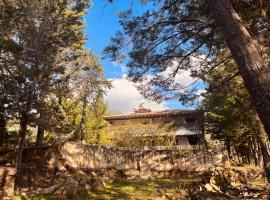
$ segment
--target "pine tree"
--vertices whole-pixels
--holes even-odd
[[[206,75],[221,63],[227,62],[232,59],[236,62],[240,74],[243,78],[245,85],[251,96],[254,105],[269,137],[270,137],[270,115],[269,64],[269,60],[267,52],[269,52],[269,18],[262,13],[267,12],[267,1],[235,1],[223,0],[219,1],[211,0],[202,1],[198,0],[173,0],[157,1],[153,0],[149,10],[140,16],[136,16],[132,15],[132,11],[123,12],[120,16],[120,22],[123,28],[123,32],[118,32],[112,40],[112,44],[105,49],[105,53],[115,61],[123,59],[127,54],[120,51],[129,49],[129,59],[128,63],[130,80],[144,84],[141,88],[144,95],[150,98],[157,100],[168,98],[177,98],[185,101],[189,96],[192,101],[196,96],[196,88],[188,88],[176,82],[175,77],[180,74],[182,70],[189,70],[193,76],[203,80]],[[221,56],[225,59],[222,61],[218,60]]]
[[[5,96],[11,97],[9,104],[11,105],[14,115],[12,115],[20,121],[20,141],[16,163],[16,167],[20,168],[22,156],[22,152],[24,148],[27,131],[27,125],[35,119],[39,106],[50,93],[52,86],[66,69],[57,60],[58,55],[62,53],[63,49],[70,47],[81,49],[84,43],[84,35],[83,30],[84,26],[82,18],[89,6],[88,1],[50,1],[46,0],[38,1],[31,1],[27,0],[19,1],[10,1],[1,2],[2,17],[3,29],[9,30],[9,32],[5,31],[1,38],[5,39],[1,48],[1,75],[4,76],[14,84],[10,85],[2,85],[9,87],[2,90]],[[10,23],[3,23],[10,19]]]

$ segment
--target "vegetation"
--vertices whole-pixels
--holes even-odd
[[[118,31],[104,51],[106,56],[116,62],[127,61],[128,78],[138,84],[138,88],[145,97],[158,102],[172,99],[180,101],[186,105],[192,105],[206,112],[205,132],[210,134],[211,138],[223,144],[229,159],[240,164],[252,164],[263,167],[267,178],[270,183],[270,58],[270,5],[269,0],[241,0],[237,1],[227,0],[147,0],[141,0],[142,5],[149,5],[144,13],[136,16],[131,9],[119,14],[122,31]],[[13,162],[7,164],[15,169],[20,177],[25,147],[29,144],[41,148],[42,144],[68,140],[83,143],[112,144],[116,146],[139,148],[149,145],[149,141],[169,146],[173,144],[171,133],[173,125],[131,124],[110,128],[103,118],[108,110],[103,98],[111,84],[104,76],[98,57],[84,47],[86,43],[84,17],[91,5],[89,0],[6,0],[0,2],[0,150],[5,148],[13,152],[6,157],[13,156]],[[149,198],[155,199],[163,196],[184,198],[186,194],[179,190],[179,185],[187,181],[170,179],[172,180],[138,180],[134,181],[116,180],[107,185],[102,191],[84,191],[76,197],[80,199],[90,198],[101,199],[130,199],[134,198],[143,199]],[[184,86],[178,79],[182,72],[188,72],[195,82]],[[62,170],[53,168],[53,174]],[[31,130],[37,127],[37,135]],[[68,171],[73,169],[60,166]],[[19,130],[10,130],[18,126]],[[139,169],[140,161],[136,161]],[[31,142],[34,137],[35,143]]]
[[[143,148],[147,146],[173,146],[175,142],[175,139],[172,134],[173,131],[170,124],[159,123],[147,124],[130,122],[124,125],[112,126],[108,126],[105,130],[112,144],[113,144],[120,147],[131,147],[137,149]]]
[[[141,89],[143,94],[150,99],[161,100],[165,98],[175,98],[186,102],[188,98],[192,100],[198,96],[197,87],[189,87],[182,85],[174,79],[184,70],[189,70],[194,78],[205,80],[206,75],[221,64],[233,61],[236,63],[238,70],[234,76],[241,75],[244,81],[245,86],[249,92],[255,108],[260,118],[269,137],[270,137],[269,111],[270,107],[269,102],[269,76],[263,74],[269,74],[269,61],[267,57],[269,50],[269,16],[265,13],[269,12],[266,0],[259,3],[256,1],[243,1],[231,3],[229,0],[216,1],[212,0],[202,1],[197,0],[179,1],[173,0],[159,1],[151,0],[153,6],[140,16],[133,15],[131,10],[124,12],[120,15],[120,23],[123,28],[122,32],[118,31],[116,35],[111,41],[111,45],[105,49],[105,53],[114,61],[120,61],[127,55],[121,51],[130,48],[128,58],[129,76],[131,80],[141,83]],[[224,79],[231,77],[222,77]]]
[[[27,125],[38,126],[38,131],[36,143],[38,145],[43,144],[44,131],[51,132],[58,130],[55,134],[63,134],[67,130],[75,133],[80,132],[80,141],[85,140],[86,130],[86,121],[85,117],[87,110],[91,110],[95,117],[92,128],[98,130],[101,123],[97,116],[101,116],[104,112],[99,109],[97,104],[101,105],[103,95],[110,84],[103,76],[102,67],[99,65],[98,60],[91,52],[84,49],[85,42],[83,17],[90,6],[89,1],[49,1],[45,0],[32,2],[32,1],[25,0],[23,1],[5,1],[0,3],[1,14],[0,19],[1,26],[0,43],[1,56],[0,57],[0,70],[1,81],[0,85],[1,99],[0,107],[1,113],[0,125],[1,143],[8,142],[7,122],[14,121],[20,124],[20,140],[15,165],[19,169],[21,165],[22,153],[25,146],[26,137],[29,136]],[[77,111],[81,112],[80,123],[68,118],[67,110],[63,110],[63,101],[70,101],[75,103]]]
[[[270,134],[269,114],[270,110],[269,69],[269,1],[237,1],[223,0],[219,1],[209,0],[204,1],[192,0],[185,1],[171,0],[162,1],[148,0],[149,8],[143,14],[136,16],[131,9],[120,14],[120,22],[124,31],[116,32],[116,36],[111,39],[111,43],[104,51],[106,55],[114,61],[120,62],[127,57],[129,73],[128,75],[131,80],[140,84],[139,88],[144,96],[150,99],[161,101],[165,99],[177,99],[187,104],[198,103],[198,98],[202,92],[202,80],[206,85],[206,92],[202,108],[209,112],[208,129],[215,139],[222,140],[225,144],[230,157],[232,147],[239,155],[240,151],[246,160],[252,154],[256,164],[259,156],[263,154],[265,166],[269,165],[268,141]],[[179,73],[188,70],[195,81],[189,85],[184,85],[178,82]],[[264,136],[266,132],[268,139]],[[266,166],[267,175],[269,171]],[[124,52],[128,48],[128,53]]]
[[[269,161],[269,155],[267,150],[269,143],[266,135],[260,122],[248,92],[243,86],[243,81],[240,77],[236,77],[221,88],[215,88],[217,80],[222,76],[219,74],[224,73],[224,66],[220,66],[219,69],[213,71],[208,77],[208,91],[204,96],[205,98],[202,103],[202,108],[208,112],[206,127],[205,126],[207,132],[211,133],[213,139],[223,141],[229,157],[241,163],[253,163],[256,165],[260,165],[261,158],[264,162],[265,169],[268,174],[269,170],[267,164]],[[235,64],[230,65],[226,65],[228,74],[233,74],[236,69]],[[229,66],[231,70],[228,70]]]
[[[198,183],[200,180],[171,179],[158,179],[156,180],[116,180],[111,183],[107,184],[106,187],[101,190],[95,191],[83,191],[74,198],[74,200],[93,199],[98,199],[102,200],[109,199],[122,199],[120,200],[129,199],[136,199],[140,200],[149,199],[166,198],[171,198],[186,199],[187,195],[185,189],[194,184]],[[59,197],[47,196],[35,197],[38,199],[50,200],[62,198]]]

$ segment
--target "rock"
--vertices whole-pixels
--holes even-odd
[[[91,188],[91,186],[87,183],[80,183],[78,187],[78,191],[80,192],[81,191],[90,190]]]
[[[94,180],[92,184],[92,188],[97,191],[101,190],[105,187],[105,183],[100,179],[95,179],[97,180]]]
[[[52,157],[48,162],[48,164],[50,167],[54,167],[55,161],[56,163],[56,158]]]
[[[235,197],[239,196],[240,192],[240,191],[236,189],[231,188],[227,190],[227,194],[232,195],[230,196],[235,196]]]
[[[218,192],[216,191],[221,192],[219,187],[213,184],[209,183],[206,183],[208,184],[204,184],[206,185],[204,186],[207,191],[214,192]]]
[[[96,173],[92,171],[91,174],[92,177],[97,177],[97,174]]]
[[[57,189],[54,193],[54,194],[59,195],[63,195],[64,191],[64,184],[58,188]]]
[[[90,190],[91,188],[92,187],[88,184],[85,184],[84,187],[85,190]]]
[[[75,168],[69,165],[66,165],[65,167],[69,172],[74,174],[79,172],[78,171],[76,168]]]
[[[56,168],[60,171],[66,171],[66,169],[64,165],[62,164],[63,163],[57,160],[55,163],[55,168]]]
[[[44,189],[43,192],[43,194],[53,194],[60,186],[61,188],[61,184],[57,184],[55,185],[54,185]]]
[[[248,182],[248,181],[245,175],[241,174],[240,175],[239,173],[238,178],[241,183],[246,185]]]
[[[6,163],[5,165],[6,167],[10,167],[11,165],[11,163]]]
[[[64,185],[64,191],[68,199],[69,198],[73,198],[77,193],[78,189],[78,185],[79,185],[78,181],[74,180],[72,177],[68,177],[66,180],[66,181]]]

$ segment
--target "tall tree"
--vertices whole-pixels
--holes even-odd
[[[212,0],[208,0],[207,2],[214,19],[221,31],[226,41],[227,45],[231,52],[233,57],[237,64],[240,73],[244,81],[246,87],[251,95],[254,105],[267,133],[270,139],[270,69],[263,57],[262,53],[258,45],[252,37],[239,16],[234,9],[229,0],[222,0],[218,1]]]
[[[224,76],[230,77],[238,70],[233,62],[225,65],[220,66],[208,75],[206,80],[207,86],[207,92],[204,96],[203,105],[203,109],[208,112],[206,127],[206,131],[212,134],[213,138],[223,141],[230,159],[231,158],[235,158],[235,154],[239,157],[245,159],[247,163],[253,160],[258,165],[262,159],[263,162],[267,179],[270,180],[269,156],[268,149],[269,143],[262,125],[258,117],[248,92],[243,86],[244,84],[242,78],[238,76],[236,76],[228,82],[221,84],[221,77]]]
[[[66,51],[58,58],[60,63],[64,63],[65,71],[54,86],[54,89],[47,103],[48,111],[45,109],[45,116],[51,116],[52,120],[49,123],[51,128],[46,128],[50,132],[56,132],[64,135],[69,138],[78,139],[82,141],[87,140],[87,136],[90,132],[94,132],[94,128],[90,128],[88,123],[95,124],[94,121],[99,121],[105,113],[103,99],[104,95],[111,85],[109,81],[104,78],[102,67],[99,62],[98,57],[94,56],[91,51],[71,49],[73,48],[64,50]],[[41,120],[43,125],[49,122],[47,121]],[[51,113],[52,108],[57,109]],[[94,118],[92,120],[94,113],[96,113]],[[88,121],[90,117],[92,122]],[[43,108],[47,106],[39,106]],[[96,110],[97,108],[97,112],[93,112]]]
[[[52,84],[57,80],[64,69],[63,65],[56,65],[57,57],[66,47],[82,48],[84,37],[83,28],[84,26],[82,18],[89,6],[88,1],[47,1],[49,0],[35,1],[24,0],[22,1],[5,1],[1,6],[10,8],[4,9],[5,13],[14,23],[12,28],[8,27],[11,31],[3,36],[9,44],[14,44],[13,46],[18,46],[18,50],[9,48],[1,53],[2,68],[5,70],[2,74],[8,75],[10,79],[15,81],[13,90],[4,89],[5,95],[10,91],[9,95],[14,97],[11,102],[15,114],[14,117],[20,120],[21,129],[20,132],[20,142],[17,155],[16,163],[16,167],[20,168],[23,149],[25,145],[25,140],[27,132],[27,124],[33,120],[38,110],[38,106],[47,96],[50,92]]]
[[[91,52],[82,52],[80,56],[76,59],[74,63],[78,68],[74,74],[73,72],[69,79],[69,83],[71,86],[71,92],[74,93],[75,99],[77,99],[77,102],[80,102],[82,106],[81,110],[80,133],[80,139],[81,141],[85,140],[86,130],[86,117],[87,107],[91,107],[96,115],[95,119],[99,119],[99,113],[94,110],[98,109],[99,103],[102,99],[103,96],[106,92],[111,86],[110,81],[108,81],[104,78],[102,68],[98,61],[98,58],[94,56]]]
[[[112,38],[112,44],[105,49],[105,53],[117,62],[127,54],[120,52],[128,46],[130,59],[127,66],[129,67],[129,76],[133,81],[143,83],[143,94],[149,98],[160,99],[164,96],[182,99],[188,98],[188,94],[194,94],[189,97],[194,97],[195,88],[187,89],[188,86],[179,84],[175,79],[183,70],[190,70],[192,76],[204,80],[204,76],[222,63],[227,62],[232,58],[236,62],[240,75],[244,78],[245,85],[250,93],[256,109],[268,135],[270,138],[269,93],[269,59],[266,52],[269,52],[269,40],[267,35],[270,24],[268,18],[259,11],[263,11],[267,10],[267,6],[266,1],[262,1],[262,5],[257,1],[237,1],[223,0],[219,1],[209,0],[204,1],[196,0],[170,0],[160,1],[152,0],[153,4],[150,9],[140,16],[136,16],[132,15],[132,11],[123,12],[120,16],[120,22],[123,27],[123,32],[118,32],[116,37]],[[225,59],[222,61],[217,61],[221,55]],[[252,16],[256,13],[255,17]]]

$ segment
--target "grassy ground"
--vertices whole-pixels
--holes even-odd
[[[111,200],[115,199],[120,200],[156,200],[177,199],[181,200],[187,199],[187,195],[185,189],[191,185],[196,183],[199,180],[195,180],[171,179],[160,179],[156,180],[116,180],[111,183],[108,183],[105,188],[98,191],[83,191],[78,194],[73,200],[84,200],[88,199],[103,200]],[[40,197],[31,198],[29,199],[50,200],[62,199],[59,197],[48,196],[46,197]]]

